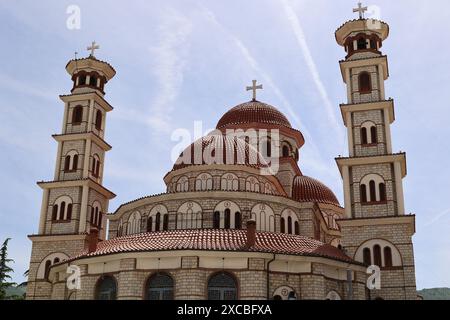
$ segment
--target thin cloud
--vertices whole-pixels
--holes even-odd
[[[337,119],[335,112],[336,107],[331,103],[324,85],[321,79],[308,45],[302,28],[299,19],[291,5],[287,0],[281,0],[284,11],[291,26],[304,57],[307,66],[313,79],[314,83],[325,106],[327,117],[337,134],[341,146],[344,142],[344,136],[342,131],[340,122]]]
[[[179,93],[180,88],[183,83],[183,73],[187,63],[187,57],[189,49],[189,44],[188,40],[192,30],[192,24],[190,20],[175,10],[172,10],[165,16],[164,23],[159,27],[160,41],[157,46],[148,48],[150,52],[155,58],[156,62],[152,70],[158,80],[159,86],[159,93],[152,103],[151,111],[151,116],[147,117],[146,122],[157,132],[169,133],[171,129],[171,113],[174,109],[174,103]]]

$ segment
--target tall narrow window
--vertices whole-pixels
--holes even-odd
[[[241,213],[239,212],[235,212],[235,229],[241,229],[242,227]]]
[[[70,162],[71,158],[70,155],[67,155],[65,158],[64,167],[64,171],[66,172],[70,171]]]
[[[91,224],[94,224],[95,214],[95,208],[93,207],[91,207],[91,213],[90,220]]]
[[[371,265],[372,264],[371,259],[371,253],[369,248],[364,248],[363,251],[363,260],[364,264],[369,265]]]
[[[282,149],[282,153],[283,157],[289,157],[289,147],[285,145],[284,145]]]
[[[368,144],[368,139],[367,130],[364,126],[362,129],[361,127],[361,144],[364,145]]]
[[[224,214],[224,228],[226,229],[230,229],[230,209],[226,208],[228,209],[225,209]]]
[[[57,220],[58,209],[58,205],[54,204],[56,205],[53,205],[52,212],[52,219],[53,221]]]
[[[288,217],[288,234],[292,234],[292,218],[290,217]]]
[[[102,124],[102,112],[99,110],[98,109],[96,113],[95,126],[97,130],[101,130]]]
[[[60,208],[60,212],[58,220],[64,220],[65,212],[65,207],[66,203],[63,201],[62,203],[61,201]]]
[[[370,129],[371,135],[371,143],[373,144],[377,143],[378,139],[377,138],[377,130],[376,126],[372,126]]]
[[[163,230],[166,231],[168,230],[169,222],[169,215],[167,214],[166,213],[163,217]]]
[[[160,231],[160,215],[159,211],[156,215],[155,222],[155,231]]]
[[[100,162],[98,159],[96,162],[95,172],[95,176],[98,177],[99,177],[100,167]]]
[[[375,244],[373,248],[374,256],[374,264],[380,267],[382,266],[381,248],[378,244],[376,246]]]
[[[73,157],[72,166],[71,170],[73,171],[77,170],[78,166],[78,156],[76,153]]]
[[[380,201],[386,201],[386,187],[384,183],[380,183],[379,186]]]
[[[73,109],[72,118],[72,124],[75,125],[79,124],[82,122],[83,112],[83,107],[81,106],[77,106]]]
[[[215,229],[219,229],[220,227],[220,212],[216,211],[215,210],[213,217],[213,228]]]
[[[360,192],[361,202],[363,203],[367,203],[367,192],[366,188],[367,189],[365,184],[361,184],[360,187]]]
[[[297,221],[295,221],[295,233],[296,235],[300,235],[299,224],[299,222]]]
[[[97,86],[97,77],[93,75],[92,76],[91,74],[90,79],[89,85],[95,87]]]
[[[285,219],[282,217],[280,220],[280,229],[281,233],[285,233]]]
[[[369,183],[370,195],[370,201],[373,202],[377,201],[376,196],[376,190],[375,181],[371,180]]]
[[[79,79],[78,85],[85,85],[86,83],[86,75],[81,75],[80,74]]]
[[[359,76],[359,89],[360,93],[369,93],[372,91],[371,84],[370,74],[367,72],[362,72]]]
[[[72,206],[73,206],[71,203],[67,205],[67,215],[66,219],[69,220],[71,220],[72,216]]]
[[[267,157],[271,157],[271,142],[269,138],[266,142]]]
[[[384,246],[384,259],[385,267],[391,267],[393,266],[392,259],[392,251],[390,247],[386,246],[385,248]]]

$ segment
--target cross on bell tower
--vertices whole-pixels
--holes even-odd
[[[354,8],[353,11],[354,13],[358,12],[359,14],[359,19],[364,19],[364,12],[368,10],[368,7],[363,7],[361,2],[358,3],[358,8]]]
[[[100,47],[94,40],[91,45],[92,46],[87,47],[87,50],[90,51],[91,51],[90,56],[93,57],[94,57],[95,50],[100,49]]]
[[[253,94],[252,101],[256,101],[256,90],[261,89],[263,89],[263,86],[261,85],[256,85],[257,81],[258,80],[252,80],[252,86],[247,86],[246,89],[248,91],[252,90],[253,92]]]

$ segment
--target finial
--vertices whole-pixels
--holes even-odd
[[[364,12],[368,10],[368,9],[367,5],[366,7],[362,7],[362,3],[360,1],[358,4],[358,8],[354,8],[353,11],[354,13],[358,12],[359,14],[359,19],[364,19]]]
[[[94,40],[89,48],[88,46],[87,49],[87,50],[91,51],[90,56],[91,57],[95,57],[94,54],[95,50],[100,49],[100,47]]]
[[[257,81],[258,80],[252,80],[252,86],[247,86],[246,89],[248,91],[252,90],[253,92],[253,96],[252,101],[256,101],[256,90],[259,89],[263,89],[263,86],[261,85],[256,85]]]

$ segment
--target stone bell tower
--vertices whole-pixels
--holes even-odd
[[[415,215],[405,215],[402,179],[406,176],[406,153],[393,153],[390,125],[394,122],[394,100],[386,98],[385,83],[389,76],[388,59],[381,51],[382,46],[389,34],[389,26],[382,21],[364,18],[364,12],[368,9],[360,5],[354,12],[359,12],[359,19],[346,22],[335,33],[337,43],[345,49],[346,55],[344,60],[340,61],[340,70],[347,89],[347,103],[340,105],[343,121],[347,128],[349,157],[341,157],[336,159],[343,181],[346,218],[339,222],[342,230],[342,244],[348,254],[355,259],[368,265],[378,265],[381,269],[381,290],[367,290],[367,299],[416,299],[416,289],[412,237],[415,232]]]
[[[114,77],[115,71],[111,65],[95,58],[94,51],[100,47],[94,43],[87,49],[92,52],[88,57],[69,61],[66,68],[73,82],[71,94],[59,96],[64,103],[64,113],[61,134],[52,135],[58,144],[55,169],[53,180],[38,182],[43,191],[38,234],[29,236],[33,244],[30,264],[27,294],[27,299],[52,299],[51,285],[47,276],[52,265],[79,253],[87,248],[91,230],[98,230],[98,240],[104,240],[106,236],[106,213],[108,209],[108,201],[116,196],[102,185],[105,153],[112,148],[104,139],[107,113],[113,109],[103,96],[106,83]]]

